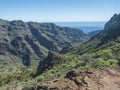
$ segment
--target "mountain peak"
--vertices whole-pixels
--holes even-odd
[[[9,24],[14,25],[23,25],[25,23],[21,20],[14,20],[9,22],[11,23]]]
[[[120,28],[120,14],[114,14],[112,18],[107,22],[105,26],[105,30],[109,29],[109,30],[117,28]]]

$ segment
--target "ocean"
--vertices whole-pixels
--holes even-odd
[[[103,30],[104,27],[106,22],[54,22],[55,24],[63,27],[68,27],[77,28],[82,30],[87,33],[88,32],[99,30]]]

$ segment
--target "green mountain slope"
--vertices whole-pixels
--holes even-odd
[[[0,64],[15,64],[20,63],[29,66],[29,65],[33,65],[37,66],[38,62],[44,58],[47,54],[49,50],[56,51],[56,52],[60,51],[63,47],[70,46],[74,46],[79,44],[82,43],[88,39],[87,35],[82,31],[78,29],[71,28],[65,27],[60,27],[52,23],[46,23],[28,22],[24,22],[20,20],[9,21],[0,19]]]
[[[118,48],[119,51],[120,37],[120,15],[115,14],[111,19],[111,20],[108,21],[105,26],[104,30],[99,33],[93,37],[88,41],[84,43],[83,44],[73,48],[69,51],[70,53],[79,54],[79,55],[83,54],[87,52],[87,53],[99,51],[97,50],[104,50],[108,48],[109,48],[113,50]]]
[[[104,89],[106,90],[111,87],[111,82],[114,87],[112,87],[112,90],[116,89],[116,87],[119,88],[120,87],[117,87],[120,80],[119,78],[120,76],[120,69],[119,71],[120,60],[120,15],[115,14],[111,19],[105,26],[104,30],[99,33],[93,37],[88,41],[78,46],[71,48],[67,48],[63,49],[61,54],[51,51],[49,51],[48,56],[43,60],[39,62],[39,65],[37,69],[37,74],[34,69],[35,68],[31,68],[31,72],[29,72],[29,68],[25,68],[25,70],[20,68],[13,67],[9,69],[9,66],[8,69],[9,70],[3,69],[7,66],[2,66],[1,68],[1,72],[3,71],[7,72],[5,76],[1,73],[0,83],[2,87],[5,84],[10,85],[10,87],[13,85],[17,86],[21,85],[25,85],[21,88],[28,89],[33,89],[33,90],[37,88],[37,90],[42,89],[56,89],[61,90],[61,88],[70,90],[68,89],[74,88],[73,90],[76,90],[73,86],[77,87],[79,89],[86,89],[97,90],[105,88]],[[41,42],[37,40],[44,40],[46,39],[42,37],[37,33],[42,32],[37,29],[41,30],[38,24],[36,25],[31,22],[29,23],[28,23],[31,30],[29,31],[33,30],[31,34],[32,34],[33,37],[31,37],[27,35],[25,39],[29,44],[30,42],[31,47],[34,46],[33,48],[36,48],[35,44],[32,40],[31,38],[35,38],[35,41],[38,41],[39,44]],[[22,76],[21,77],[19,73],[17,73],[15,75],[18,75],[14,77],[14,71],[15,73],[17,71],[23,71]],[[44,41],[41,41],[42,45],[45,44],[45,48],[49,49],[53,47],[52,46],[48,47],[45,43]],[[35,52],[39,55],[39,50]],[[21,42],[21,38],[18,37],[18,41],[20,40]],[[43,26],[48,24],[42,24],[42,28]],[[44,27],[49,27],[50,29],[49,25]],[[47,42],[48,45],[51,42]],[[26,48],[25,51],[27,51]],[[37,27],[38,29],[35,28]],[[44,32],[47,33],[49,32]],[[33,35],[38,35],[36,36]],[[9,78],[6,77],[11,77]],[[93,85],[90,84],[92,83]],[[31,85],[29,86],[26,85]]]
[[[37,74],[41,74],[43,71],[47,71],[42,74],[45,78],[43,79],[47,79],[49,76],[49,73],[51,76],[51,74],[53,75],[52,78],[54,77],[63,75],[64,76],[66,72],[72,69],[80,69],[94,67],[96,68],[101,67],[115,67],[119,65],[120,65],[120,24],[119,19],[120,21],[120,15],[116,15],[116,13],[111,19],[111,20],[106,23],[104,30],[99,33],[93,37],[88,41],[78,46],[71,48],[63,49],[62,52],[63,54],[60,55],[56,53],[49,53],[48,57],[46,58],[39,64]],[[63,57],[65,58],[59,58],[60,57],[64,56]],[[46,73],[48,76],[45,76]],[[52,74],[55,73],[55,75]],[[57,58],[55,58],[56,56]]]

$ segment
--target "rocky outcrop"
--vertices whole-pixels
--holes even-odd
[[[78,71],[71,71],[67,73],[66,78],[68,78],[74,82],[76,83],[76,84],[79,88],[79,90],[118,90],[120,89],[119,85],[120,87],[120,77],[119,79],[120,75],[120,70],[118,69],[102,68],[104,69],[90,69],[77,72]]]
[[[65,78],[57,78],[51,81],[44,82],[40,82],[37,86],[32,89],[32,90],[119,90],[120,88],[120,69],[108,68],[105,68],[101,69],[89,69],[77,71],[75,70],[70,71],[66,74]],[[30,90],[31,90],[31,89],[27,89]],[[24,90],[23,88],[22,90]]]
[[[36,90],[42,89],[45,90],[78,90],[78,86],[72,81],[68,79],[64,78],[58,78],[60,79],[55,79],[51,81],[44,84],[43,83],[39,83],[37,87],[36,86]]]
[[[60,54],[56,52],[50,51],[49,50],[48,56],[43,60],[39,62],[39,66],[38,66],[36,75],[39,75],[40,74],[47,69],[49,69],[53,67],[55,65],[60,64],[63,60],[67,59],[65,57],[65,55]]]

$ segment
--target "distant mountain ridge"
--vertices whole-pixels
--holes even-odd
[[[73,28],[65,27],[61,27],[56,25],[52,23],[46,23],[28,22],[24,22],[20,20],[9,21],[0,19],[0,59],[0,63],[4,63],[2,64],[9,63],[23,63],[23,64],[28,66],[32,64],[36,64],[35,65],[46,56],[49,50],[55,51],[57,52],[61,50],[63,48],[69,46],[74,46],[84,42],[87,40],[88,40],[88,36],[81,30]]]
[[[87,33],[89,37],[91,37],[97,34],[101,31],[103,30],[94,30],[96,31],[92,31]]]

